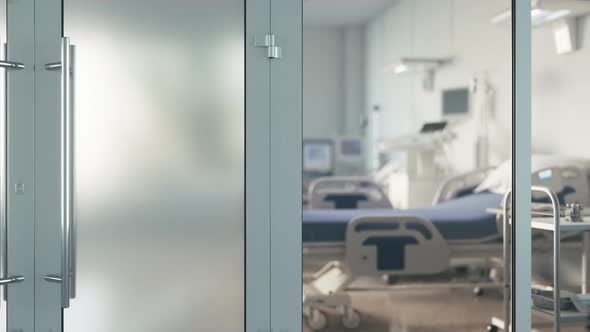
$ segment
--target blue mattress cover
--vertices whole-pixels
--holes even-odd
[[[303,214],[303,242],[343,242],[345,239],[347,226],[350,221],[356,217],[365,216],[386,216],[409,215],[422,217],[431,221],[445,239],[450,240],[469,240],[478,239],[498,234],[495,214],[486,212],[486,208],[497,208],[501,206],[502,195],[488,192],[461,197],[429,208],[400,210],[390,209],[351,209],[329,210],[306,210]]]

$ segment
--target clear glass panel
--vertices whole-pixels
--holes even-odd
[[[590,219],[587,215],[590,204],[590,153],[586,147],[590,134],[586,127],[590,114],[587,110],[588,86],[590,79],[588,75],[590,52],[590,27],[587,16],[590,12],[590,3],[582,1],[533,3],[531,12],[532,68],[531,142],[532,146],[531,163],[531,184],[551,190],[561,205],[561,222],[559,268],[555,268],[554,253],[556,241],[553,237],[553,233],[537,229],[533,223],[532,268],[533,288],[549,289],[544,294],[549,297],[553,296],[555,271],[560,279],[558,283],[562,298],[585,296],[590,292],[590,228],[583,227]],[[562,325],[563,329],[584,329],[587,324],[587,316],[572,308],[564,308],[561,313],[573,318],[571,323]],[[533,211],[543,208],[552,213],[548,194],[533,191]],[[533,327],[554,324],[549,320],[534,314],[542,300],[533,296]],[[553,218],[534,213],[533,220],[554,223]],[[572,232],[568,225],[578,221],[581,233]]]
[[[360,330],[369,332],[404,331],[463,331],[484,330],[494,316],[502,315],[503,234],[499,216],[502,198],[511,185],[511,129],[512,125],[511,26],[509,15],[495,23],[495,15],[511,10],[511,0],[376,0],[339,2],[338,1],[304,1],[304,51],[303,232],[304,300],[305,332],[325,325],[330,332],[360,324]],[[319,305],[323,301],[329,302],[340,311]],[[353,312],[360,312],[360,321]]]
[[[76,297],[64,314],[64,331],[240,331],[244,325],[244,220],[243,215],[244,147],[244,2],[240,0],[190,1],[132,0],[128,1],[65,0],[64,5],[64,33],[76,46],[75,76],[76,154]]]

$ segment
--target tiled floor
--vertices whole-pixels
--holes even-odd
[[[362,316],[361,326],[354,330],[347,330],[343,328],[336,313],[328,313],[329,322],[325,332],[342,331],[385,332],[458,332],[485,331],[491,317],[500,314],[502,301],[499,292],[492,291],[480,297],[475,297],[470,289],[440,289],[424,287],[416,289],[387,292],[353,292],[353,304],[360,312]],[[551,324],[547,322],[535,320],[535,329],[544,332],[552,331]],[[561,329],[568,332],[586,331],[584,324],[565,326]],[[304,332],[311,331],[304,323]]]

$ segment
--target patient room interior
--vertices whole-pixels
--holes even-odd
[[[304,0],[303,169],[303,303],[304,331],[414,332],[419,331],[505,331],[506,298],[505,284],[511,270],[505,249],[511,231],[504,216],[511,211],[505,204],[512,183],[513,73],[511,0]],[[532,191],[533,216],[542,221],[550,217],[559,204],[563,223],[584,224],[590,201],[590,150],[585,147],[590,135],[585,127],[590,121],[588,86],[590,82],[590,0],[541,0],[532,2],[532,74],[531,183],[539,188]],[[585,331],[590,324],[590,302],[586,258],[590,257],[590,229],[571,227],[556,237],[541,226],[532,230],[532,319],[534,331],[553,331],[555,323],[548,308],[556,289],[560,289],[561,309],[570,318],[559,321],[562,331]],[[555,241],[559,242],[559,265],[555,265]]]

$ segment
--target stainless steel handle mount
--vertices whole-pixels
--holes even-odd
[[[12,69],[16,69],[18,70],[23,69],[25,68],[24,64],[23,64],[19,62],[15,62],[0,60],[0,66],[1,68]]]
[[[61,62],[56,62],[52,63],[49,63],[44,66],[45,69],[48,70],[60,70],[61,68]]]
[[[24,277],[19,275],[16,275],[12,276],[8,276],[1,278],[0,279],[0,285],[4,285],[19,282],[24,281]]]
[[[50,282],[60,283],[62,282],[62,278],[61,275],[51,274],[44,276],[44,280]]]

